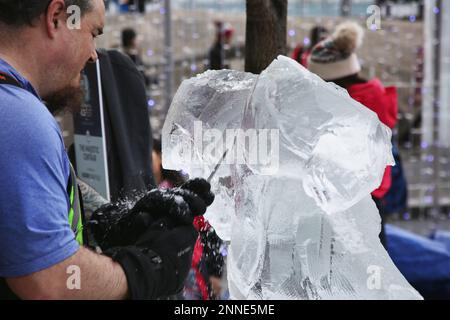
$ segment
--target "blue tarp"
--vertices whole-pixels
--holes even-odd
[[[389,254],[399,270],[405,277],[425,298],[432,299],[450,299],[450,233],[442,231],[438,231],[429,239],[388,224],[386,227],[386,233],[388,249]]]
[[[435,241],[442,243],[446,246],[447,250],[450,251],[450,232],[446,231],[438,230],[432,234],[431,239],[433,239]]]

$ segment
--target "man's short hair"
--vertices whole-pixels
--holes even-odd
[[[15,27],[32,26],[33,22],[43,14],[45,13],[52,0],[0,0],[0,23],[8,26]],[[92,0],[65,0],[66,7],[73,5],[77,5],[80,9],[82,15],[92,9]]]

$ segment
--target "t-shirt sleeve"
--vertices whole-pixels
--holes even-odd
[[[19,112],[4,112],[0,132],[1,139],[0,144],[0,276],[5,278],[27,275],[50,267],[72,256],[79,248],[68,221],[69,199],[66,191],[68,178],[69,166],[62,139],[58,131],[57,125],[46,110],[33,113],[21,112],[19,106]],[[38,104],[28,108],[44,108]]]

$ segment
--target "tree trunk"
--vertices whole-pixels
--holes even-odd
[[[286,42],[287,36],[287,0],[246,0],[247,10],[246,43],[246,54],[245,71],[257,74],[261,73],[277,56],[281,54],[285,55],[287,51],[287,46]]]

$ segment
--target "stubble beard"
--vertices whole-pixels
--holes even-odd
[[[65,87],[47,95],[44,99],[46,105],[49,111],[54,114],[64,111],[70,112],[74,114],[78,113],[83,105],[85,93],[79,81],[77,81],[77,84],[73,83]]]

